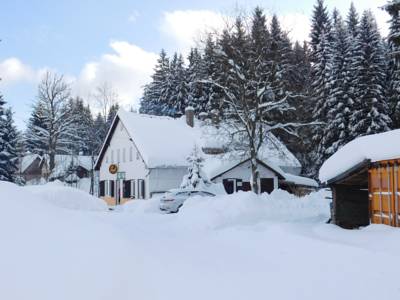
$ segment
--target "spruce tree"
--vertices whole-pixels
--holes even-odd
[[[207,71],[204,62],[200,53],[197,48],[192,48],[188,57],[189,64],[186,72],[187,74],[187,99],[187,105],[193,107],[196,115],[207,112],[207,101],[205,85],[207,85],[203,81],[207,79]]]
[[[143,96],[141,100],[139,112],[147,114],[160,115],[162,114],[162,108],[165,97],[162,96],[166,88],[167,80],[169,73],[169,59],[164,49],[162,49],[156,65],[154,71],[151,82],[145,86]]]
[[[17,144],[18,142],[18,133],[13,120],[13,115],[11,109],[5,109],[5,103],[0,94],[0,180],[12,182],[17,182],[18,160]]]
[[[365,11],[360,22],[360,32],[356,42],[356,57],[352,66],[352,71],[356,74],[353,84],[355,99],[355,109],[351,118],[351,136],[354,138],[362,135],[378,133],[389,130],[391,125],[391,120],[389,116],[389,109],[385,99],[385,87],[386,67],[383,44],[379,33],[375,19],[370,11]]]
[[[318,0],[314,7],[311,23],[310,43],[312,56],[312,62],[318,58],[316,57],[318,50],[318,46],[321,43],[322,35],[324,35],[324,38],[330,41],[331,22],[330,20],[328,11],[325,5],[323,0]]]
[[[184,176],[181,186],[182,189],[186,189],[193,190],[200,189],[204,188],[211,183],[202,169],[203,168],[204,160],[201,149],[196,145],[190,155],[187,159],[189,165],[188,170],[188,174]]]
[[[400,12],[400,3],[397,1],[391,1],[383,8],[389,13],[391,17],[390,22],[390,31],[388,37],[388,50],[389,54],[388,63],[388,75],[387,98],[390,108],[390,112],[393,122],[393,128],[400,128],[400,99],[399,95],[400,91]]]
[[[321,152],[321,150],[318,151],[318,146],[322,140],[324,129],[329,121],[327,117],[329,109],[329,104],[328,99],[330,92],[332,81],[331,83],[332,59],[332,45],[329,40],[327,35],[322,32],[321,38],[316,50],[315,57],[315,62],[312,69],[313,74],[312,91],[313,100],[311,101],[314,103],[313,116],[314,121],[318,121],[324,124],[313,129],[313,143],[316,147],[315,151]],[[314,164],[317,169],[322,163],[318,154],[314,152],[315,159]]]
[[[326,117],[326,125],[323,126],[321,143],[318,146],[318,163],[323,163],[326,159],[337,151],[343,145],[350,141],[349,132],[349,122],[354,106],[354,101],[351,97],[350,91],[351,89],[351,61],[349,57],[350,48],[349,39],[350,34],[339,14],[337,14],[335,24],[333,28],[332,35],[333,40],[332,45],[332,68],[330,76],[330,87],[327,100]]]

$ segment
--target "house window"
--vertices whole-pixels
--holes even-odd
[[[130,198],[131,196],[131,181],[129,180],[124,180],[123,183],[123,198]]]
[[[106,163],[109,163],[108,155],[106,155]]]
[[[140,156],[138,150],[136,153],[136,160],[140,160],[139,159]]]
[[[115,196],[115,189],[114,180],[110,180],[109,182],[110,186],[110,196],[113,197]]]
[[[117,149],[117,163],[120,163],[120,149]]]
[[[114,150],[111,150],[111,163],[114,163]]]
[[[120,131],[123,131],[124,127],[122,123],[120,123]]]
[[[130,147],[129,152],[129,160],[132,161],[133,161],[133,149],[134,148]]]
[[[145,181],[142,179],[138,179],[138,198],[141,199],[145,199]]]
[[[125,164],[126,160],[126,150],[127,149],[123,148],[122,153],[122,162],[124,162]]]
[[[105,196],[105,181],[100,181],[99,186],[99,196],[101,197]]]
[[[274,179],[272,178],[261,178],[260,181],[261,189],[261,193],[268,192],[266,193],[271,193],[274,189]]]

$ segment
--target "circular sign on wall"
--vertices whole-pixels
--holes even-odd
[[[115,164],[111,164],[109,167],[109,172],[112,174],[116,174],[118,170],[118,166]]]

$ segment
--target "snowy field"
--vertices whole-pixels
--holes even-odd
[[[157,212],[157,200],[141,201],[128,204],[115,211],[109,211],[102,201],[81,191],[52,184],[42,187],[19,187],[0,181],[0,235],[2,243],[0,249],[0,299],[58,300],[145,299],[291,299],[400,299],[400,287],[397,276],[400,265],[400,231],[394,228],[374,225],[360,230],[345,230],[325,223],[329,215],[329,203],[324,192],[315,193],[300,200],[281,191],[260,197],[247,193],[215,198],[192,199],[185,204],[179,214],[165,215]]]

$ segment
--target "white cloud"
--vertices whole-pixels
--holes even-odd
[[[36,73],[29,65],[25,64],[17,58],[12,57],[6,59],[0,63],[0,76],[2,79],[2,83],[6,85],[10,85],[17,82],[24,81],[32,81],[36,79]]]
[[[225,25],[226,16],[223,15],[214,11],[206,10],[177,10],[170,12],[164,12],[160,28],[161,32],[174,40],[181,51],[185,52],[185,51],[195,44],[195,39],[203,34],[207,31],[211,31],[215,29],[220,29]]]
[[[137,105],[142,94],[143,87],[149,80],[158,56],[154,53],[148,52],[137,46],[123,41],[115,41],[110,43],[110,47],[113,49],[114,53],[109,54],[105,54],[97,61],[89,62],[84,66],[79,75],[74,86],[74,92],[84,97],[88,98],[98,86],[106,82],[111,84],[118,94],[121,104],[128,108],[131,105]]]

